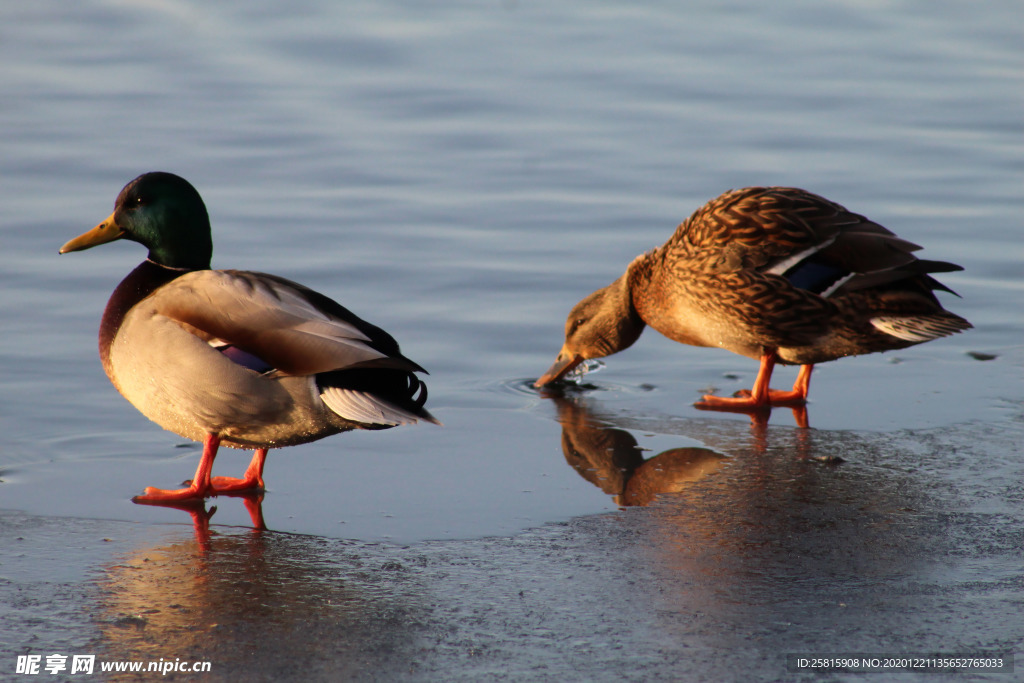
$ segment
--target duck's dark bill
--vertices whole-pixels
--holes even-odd
[[[534,384],[534,388],[539,388],[553,383],[562,379],[585,360],[580,356],[575,354],[570,354],[563,351],[558,356],[553,364]]]

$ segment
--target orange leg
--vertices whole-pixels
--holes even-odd
[[[769,387],[771,376],[778,357],[773,350],[761,355],[759,371],[752,390],[739,392],[733,397],[720,397],[706,394],[701,401],[695,402],[695,407],[702,409],[743,412],[767,410],[774,406],[781,405],[800,406],[806,402],[813,365],[802,365],[792,390],[786,391],[771,390]]]
[[[211,479],[212,466],[218,450],[220,439],[217,435],[208,434],[204,442],[204,449],[196,473],[187,488],[169,490],[147,487],[143,495],[137,496],[132,499],[135,503],[163,503],[189,501],[200,501],[213,494]]]
[[[257,449],[251,462],[243,478],[211,477],[212,468],[220,443],[220,438],[214,434],[208,434],[204,442],[204,450],[194,476],[186,488],[169,490],[152,487],[147,487],[143,494],[132,499],[135,503],[157,504],[176,503],[192,501],[201,501],[205,498],[223,493],[251,490],[262,490],[264,486],[262,474],[267,452],[266,448]]]
[[[220,476],[212,478],[211,483],[214,494],[244,491],[264,491],[264,482],[262,476],[268,450],[267,448],[261,448],[256,450],[246,471],[242,478],[224,477]]]
[[[772,406],[801,406],[806,404],[809,388],[810,380],[814,365],[801,365],[792,390],[786,391],[769,390],[769,401]]]

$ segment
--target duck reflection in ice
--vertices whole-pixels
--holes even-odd
[[[183,510],[191,515],[196,540],[202,550],[210,550],[210,522],[217,510],[218,506],[207,507],[207,500],[191,500],[182,502],[161,503],[160,506]],[[262,508],[265,493],[261,491],[225,493],[220,495],[224,498],[240,498],[251,520],[253,532],[261,532],[267,530]]]
[[[241,532],[229,529],[209,535],[206,544],[170,527],[154,531],[156,538],[122,554],[104,567],[95,582],[99,597],[94,617],[98,634],[96,648],[107,660],[213,662],[215,680],[285,680],[300,674],[309,679],[355,680],[371,672],[390,681],[407,672],[418,623],[422,622],[416,600],[417,586],[403,569],[408,558],[389,549],[294,534]]]
[[[652,503],[659,494],[680,492],[688,485],[719,469],[727,457],[708,448],[690,447],[673,448],[646,459],[635,438],[627,431],[607,426],[591,414],[583,400],[576,400],[561,394],[552,393],[548,395],[555,402],[562,427],[562,449],[567,462],[585,479],[613,497],[617,505],[625,506],[643,506]]]

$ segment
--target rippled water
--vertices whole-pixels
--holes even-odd
[[[133,506],[128,499],[146,485],[169,486],[192,474],[199,450],[145,420],[111,388],[97,361],[95,332],[108,293],[144,255],[130,243],[57,258],[59,245],[105,218],[121,185],[145,170],[171,170],[193,181],[207,202],[214,226],[215,266],[271,271],[318,289],[393,333],[407,354],[430,370],[430,409],[446,424],[345,435],[270,454],[265,512],[271,528],[342,538],[409,540],[494,535],[616,508],[616,498],[566,464],[556,402],[528,388],[555,356],[567,310],[582,296],[616,278],[635,255],[661,243],[694,208],[728,188],[757,184],[796,185],[823,194],[925,246],[924,257],[959,262],[966,270],[941,278],[964,298],[943,300],[977,329],[921,347],[823,365],[815,375],[809,419],[833,446],[844,438],[977,422],[1020,433],[1024,268],[1020,215],[1024,216],[1019,4],[1009,0],[988,3],[852,1],[820,5],[797,2],[648,2],[596,7],[589,3],[296,2],[219,5],[175,1],[58,3],[47,0],[0,7],[0,132],[2,287],[0,507],[68,517],[183,522],[178,511]],[[634,348],[610,359],[580,399],[606,423],[627,428],[644,448],[712,446],[723,453],[752,439],[745,417],[699,413],[690,404],[710,385],[726,393],[750,384],[755,364],[721,351],[680,347],[649,331]],[[245,525],[249,519],[239,502],[224,499],[215,521]],[[794,428],[788,411],[776,411],[766,438],[790,439]],[[218,473],[241,471],[248,457],[227,451],[217,462]]]

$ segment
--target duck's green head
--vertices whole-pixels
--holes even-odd
[[[152,172],[141,175],[126,185],[117,197],[114,210],[108,218],[88,232],[68,242],[60,250],[60,254],[81,250],[123,238],[141,243],[149,249],[149,259],[162,265],[177,268],[200,269],[209,268],[212,254],[212,243],[210,223],[204,203],[195,188],[183,178],[167,172]]]

